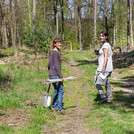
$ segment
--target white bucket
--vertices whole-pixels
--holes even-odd
[[[51,104],[51,96],[45,95],[43,97],[43,106],[45,107],[49,107]]]

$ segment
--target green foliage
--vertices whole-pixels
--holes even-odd
[[[126,46],[127,42],[127,38],[126,37],[127,33],[127,29],[126,24],[127,26],[126,22],[127,24],[127,17],[123,17],[128,15],[125,14],[127,13],[126,10],[123,9],[127,9],[127,7],[126,0],[122,0],[121,2],[120,0],[117,2],[115,1],[113,5],[114,7],[114,13],[113,11],[115,23],[116,33],[116,46]]]
[[[14,48],[13,47],[9,48],[0,50],[0,54],[7,55],[14,55]]]
[[[65,30],[66,37],[65,35],[65,40],[68,41],[75,39],[74,38],[74,32],[70,29],[66,27],[65,27],[64,31]]]
[[[79,49],[79,45],[77,41],[75,40],[73,40],[72,45],[73,49]]]
[[[37,27],[34,33],[33,29],[30,27],[26,27],[24,30],[24,37],[23,42],[27,47],[32,48],[33,48],[35,52],[44,53],[44,52],[47,53],[50,46],[51,40],[53,39],[54,35],[49,25],[47,25],[43,28],[44,27]]]
[[[93,47],[91,46],[94,45],[94,31],[93,27],[94,29],[94,25],[91,21],[87,20],[84,20],[82,23],[82,44],[84,49],[88,47],[89,48]],[[97,28],[97,33],[99,33],[99,28]],[[97,24],[99,25],[98,22]]]
[[[74,32],[69,28],[65,27],[65,32],[66,36],[65,37],[65,41],[70,42],[71,40],[72,44],[73,49],[79,49],[79,45],[77,39],[74,38]]]

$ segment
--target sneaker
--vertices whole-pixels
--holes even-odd
[[[57,112],[62,115],[65,115],[66,114],[64,109],[60,110],[62,111],[58,110]]]
[[[101,98],[98,104],[102,104],[102,103],[106,102],[107,98]]]
[[[52,108],[51,111],[54,112],[58,111],[58,109],[54,108]]]

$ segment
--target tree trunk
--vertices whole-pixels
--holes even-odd
[[[35,30],[36,22],[35,24],[36,20],[36,0],[33,0],[33,32],[34,30],[33,37],[33,45],[35,50],[34,53],[36,59],[37,57],[36,49],[35,38]]]
[[[97,0],[94,0],[94,44],[95,42],[94,46],[95,44],[94,48],[96,46],[97,42],[97,34],[96,27],[97,15],[96,17],[97,7],[96,9],[97,5]]]
[[[131,49],[130,48],[130,0],[127,0],[127,50]]]
[[[74,21],[75,25],[75,39],[78,39],[78,21],[77,8],[77,4],[76,0],[74,0],[74,19],[75,23]]]
[[[91,3],[92,5],[91,0],[88,2],[88,17],[89,21],[90,21],[91,16],[92,12],[91,11]],[[90,22],[89,22],[89,23],[90,23]]]
[[[1,49],[2,37],[1,39],[2,35],[2,22],[1,20],[0,22],[0,47]],[[2,4],[1,0],[0,1],[0,19],[2,20]]]
[[[114,31],[113,35],[114,33],[113,38],[113,47],[117,46],[116,45],[116,27],[114,23]]]
[[[16,39],[17,33],[17,0],[15,0],[15,2],[14,6],[15,4],[14,9],[14,48],[16,48],[16,43],[17,43]]]
[[[20,48],[21,44],[21,40],[19,28],[17,28],[17,33],[18,45]]]
[[[28,7],[29,19],[29,24],[31,28],[31,16],[30,5],[29,0],[28,1]]]
[[[64,44],[64,10],[63,12],[64,4],[64,0],[62,0],[61,3],[61,10],[62,22],[62,38]]]
[[[56,13],[57,11],[55,2],[53,3],[54,15],[54,21],[55,19],[54,23],[56,27]]]
[[[56,32],[58,36],[58,8],[57,10],[58,6],[58,1],[56,0]]]
[[[80,50],[84,49],[82,47],[82,38],[81,25],[81,1],[78,1],[78,22],[79,36],[79,42]]]
[[[1,14],[2,18],[1,27],[1,34],[2,42],[2,46],[0,47],[4,48],[7,48],[8,46],[8,42],[7,33],[6,20],[6,8],[5,1],[3,0],[3,2],[1,2]]]
[[[115,6],[114,7],[115,2],[114,4],[115,1],[113,0],[112,7],[113,19],[113,28],[114,26],[113,35],[113,47],[115,47],[116,43],[116,38],[115,40],[116,34],[116,30],[115,23],[116,25],[115,16],[114,10]]]
[[[54,18],[55,16],[55,20],[56,32],[57,36],[58,34],[58,9],[57,11],[58,0],[56,0],[56,4],[55,2],[53,6],[54,6],[54,16],[55,14]]]
[[[14,48],[14,43],[15,45],[14,40],[14,25],[13,27],[14,15],[12,5],[12,0],[10,0],[10,15],[11,13],[10,18],[10,25],[11,35],[11,39],[12,45]]]
[[[35,33],[35,26],[36,14],[36,0],[33,0],[33,30]]]
[[[132,12],[132,0],[130,0],[130,20],[131,32],[131,43],[133,47],[133,29],[132,16],[133,15]]]
[[[47,20],[46,22],[47,19],[46,12],[46,2],[44,2],[44,22],[46,25]]]
[[[108,32],[108,27],[107,18],[108,6],[107,8],[108,3],[107,5],[107,0],[105,0],[105,23],[107,34]]]

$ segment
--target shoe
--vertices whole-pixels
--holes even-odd
[[[110,105],[113,103],[110,101],[105,102]]]
[[[98,104],[102,104],[102,103],[106,102],[107,98],[101,98]]]
[[[58,110],[57,112],[62,115],[65,115],[66,114],[64,109],[60,110],[62,111]]]
[[[58,111],[58,109],[54,108],[52,108],[51,111],[54,112]]]

